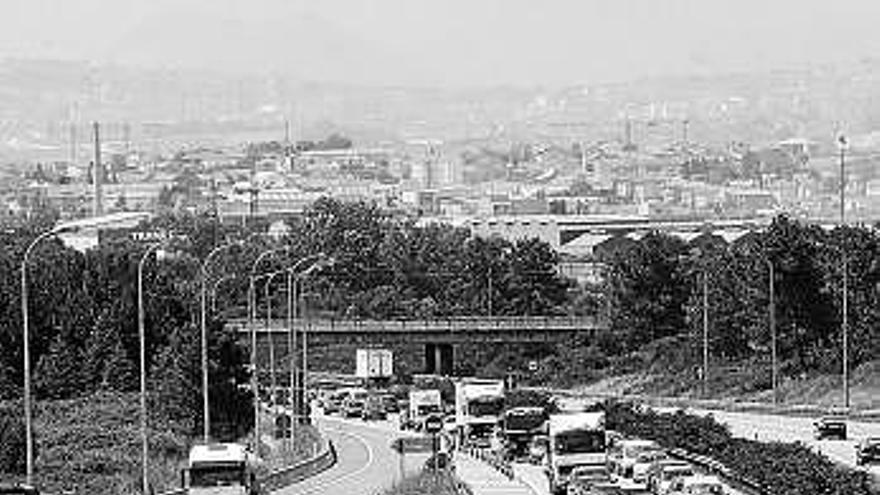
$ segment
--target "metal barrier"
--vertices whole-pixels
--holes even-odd
[[[743,492],[758,495],[767,495],[767,492],[756,482],[743,476],[739,476],[721,462],[711,458],[691,453],[685,450],[676,448],[668,450],[670,455],[701,467],[707,471],[718,476],[731,485]]]

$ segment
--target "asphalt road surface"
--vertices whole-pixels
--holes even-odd
[[[391,441],[399,435],[395,425],[390,421],[378,421],[366,422],[359,420],[347,420],[326,416],[317,416],[316,422],[321,431],[334,443],[337,451],[337,463],[327,470],[301,482],[273,492],[277,495],[345,495],[352,494],[365,495],[378,494],[390,487],[403,476],[417,472],[428,458],[428,454],[408,454],[402,457],[390,448]]]

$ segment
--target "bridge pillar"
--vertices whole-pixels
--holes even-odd
[[[453,371],[453,348],[452,344],[447,344],[427,343],[425,346],[425,373],[429,374],[452,375]]]

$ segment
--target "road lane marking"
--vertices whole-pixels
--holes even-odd
[[[300,495],[304,495],[323,492],[329,487],[336,485],[353,477],[361,474],[371,468],[374,461],[374,453],[368,442],[358,435],[353,433],[343,431],[337,428],[334,428],[335,433],[352,438],[361,444],[365,449],[367,453],[367,460],[365,464],[358,469],[354,471],[346,473],[334,479],[297,493]],[[340,455],[338,451],[336,455]]]

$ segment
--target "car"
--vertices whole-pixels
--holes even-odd
[[[609,451],[609,459],[613,472],[622,477],[627,478],[632,478],[634,474],[634,467],[640,456],[662,452],[661,447],[655,442],[650,440],[636,439],[617,440]]]
[[[538,464],[542,463],[547,453],[549,442],[549,438],[545,435],[537,435],[530,442],[528,449],[527,459],[530,464]]]
[[[701,475],[697,475],[689,477],[676,479],[670,488],[669,495],[724,495],[727,493],[721,480],[717,476]]]
[[[861,441],[856,447],[856,461],[857,465],[863,465],[880,461],[880,437],[873,437],[871,438],[867,438]]]
[[[605,465],[585,465],[576,467],[571,471],[567,491],[567,495],[586,495],[597,492],[596,490],[610,485],[614,485],[614,481],[610,473]]]
[[[382,400],[380,396],[371,395],[366,398],[361,414],[361,418],[365,420],[383,420],[387,419],[387,413]]]
[[[847,427],[846,418],[841,416],[825,416],[814,422],[814,432],[816,440],[821,440],[830,438],[834,438],[840,440],[847,440]]]
[[[347,418],[361,418],[363,415],[365,403],[363,400],[359,399],[351,398],[347,398],[343,404],[342,409],[343,416]]]
[[[635,483],[645,484],[647,481],[647,477],[650,467],[660,461],[669,459],[665,451],[660,450],[643,452],[637,456],[633,465],[632,466],[632,478]]]
[[[676,480],[694,476],[695,472],[694,467],[684,461],[672,460],[667,460],[659,461],[650,467],[646,477],[647,485],[652,492],[658,495],[666,495],[670,490],[671,486]]]
[[[455,466],[453,462],[452,453],[448,451],[439,451],[430,457],[425,461],[424,468],[425,471],[440,470],[454,470]]]

